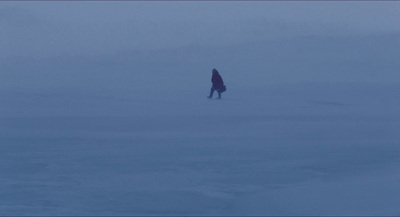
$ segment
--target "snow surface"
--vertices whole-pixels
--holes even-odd
[[[210,88],[185,90],[173,89],[168,90],[122,91],[80,91],[13,88],[0,90],[0,215],[400,215],[400,146],[400,112],[400,87],[396,85],[341,83],[304,83],[266,86],[257,88],[233,87],[227,84],[228,90],[220,100],[206,98]]]

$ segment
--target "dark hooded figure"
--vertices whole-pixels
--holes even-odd
[[[225,86],[222,78],[219,73],[216,69],[213,69],[212,72],[212,80],[211,78],[212,86],[210,92],[210,96],[209,94],[208,98],[212,98],[214,91],[217,91],[218,93],[218,99],[221,99],[221,93],[225,91]]]

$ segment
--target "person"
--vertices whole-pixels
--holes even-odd
[[[224,84],[223,80],[218,71],[214,68],[212,71],[212,79],[211,77],[212,86],[210,91],[210,95],[207,97],[211,99],[213,95],[214,91],[217,91],[218,95],[218,99],[221,99],[221,93],[225,91],[226,89],[225,85]]]

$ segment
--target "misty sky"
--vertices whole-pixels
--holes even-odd
[[[227,46],[234,46],[247,43],[263,43],[269,40],[280,40],[312,35],[327,37],[334,36],[355,37],[359,35],[392,34],[400,32],[400,2],[392,1],[381,2],[377,1],[308,1],[302,2],[280,1],[220,1],[216,2],[208,1],[122,1],[118,2],[108,1],[52,1],[12,2],[0,2],[0,59],[4,68],[1,73],[15,67],[11,64],[20,65],[22,61],[64,57],[89,58],[104,55],[116,55],[122,52],[151,52],[159,50]],[[216,58],[198,65],[212,64],[221,62]],[[211,65],[200,69],[211,70]]]
[[[377,1],[355,2],[337,2],[331,1],[311,2],[232,2],[226,1],[212,2],[208,1],[148,2],[106,2],[78,2],[38,2],[0,2],[0,22],[2,47],[7,47],[2,52],[2,56],[22,55],[39,55],[54,54],[66,52],[87,52],[92,53],[113,51],[133,48],[152,49],[199,44],[212,44],[231,43],[273,37],[285,30],[285,25],[268,32],[273,24],[277,25],[287,23],[302,24],[304,29],[315,32],[320,31],[323,26],[330,26],[336,29],[338,33],[345,31],[400,31],[400,2],[381,2]],[[300,33],[295,31],[290,34]]]

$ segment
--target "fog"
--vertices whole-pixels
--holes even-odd
[[[277,216],[354,215],[399,216],[400,114],[400,61],[400,2],[387,1],[172,1],[8,1],[0,4],[0,215],[20,216],[27,215],[72,216],[105,215],[109,216],[156,215],[226,215],[230,216],[269,215]],[[218,68],[227,88],[220,99],[208,99],[212,68]]]
[[[126,81],[133,86],[144,84],[140,78],[144,74],[153,79],[152,86],[161,86],[166,89],[165,82],[170,81],[169,88],[188,84],[185,88],[201,88],[195,85],[206,81],[212,68],[217,68],[228,77],[232,85],[240,85],[247,81],[248,85],[293,82],[326,81],[398,82],[398,62],[395,58],[399,50],[399,34],[400,28],[398,24],[400,8],[399,2],[195,2],[83,2],[1,2],[0,7],[1,46],[2,50],[0,54],[1,61],[2,87],[45,87],[51,84],[56,87],[75,85],[94,86],[87,83],[98,82],[100,88],[107,86],[121,87]],[[110,79],[116,81],[112,84],[107,83]]]

